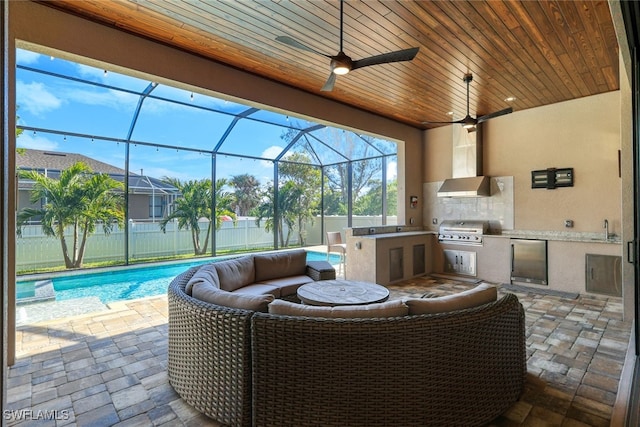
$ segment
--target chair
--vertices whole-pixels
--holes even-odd
[[[342,273],[346,278],[346,244],[342,243],[341,234],[340,232],[326,232],[327,242],[327,260],[329,260],[329,256],[332,252],[340,254],[340,266]]]

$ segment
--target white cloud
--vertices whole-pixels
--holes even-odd
[[[284,148],[280,146],[270,146],[263,151],[259,157],[274,159],[282,152]],[[263,167],[273,167],[273,162],[262,160],[261,163]]]
[[[74,90],[66,90],[65,93],[69,100],[83,104],[109,107],[116,108],[123,107],[128,110],[132,110],[138,102],[138,96],[129,93],[113,90],[86,90],[76,89]]]
[[[48,90],[44,84],[35,82],[27,84],[21,81],[16,81],[16,89],[17,103],[21,109],[28,111],[33,114],[38,116],[42,113],[58,109],[64,102]]]
[[[103,81],[106,77],[104,72],[105,70],[98,69],[98,68],[78,63],[75,63],[79,75],[84,78],[89,78],[93,77],[93,80],[99,81]]]
[[[45,136],[40,136],[39,134],[35,134],[25,131],[17,138],[16,143],[17,147],[21,148],[38,149],[36,150],[56,151],[60,145],[58,143],[49,139]]]
[[[32,64],[36,63],[42,55],[38,53],[21,49],[16,49],[16,63],[21,65],[25,65]]]

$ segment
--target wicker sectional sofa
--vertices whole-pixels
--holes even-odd
[[[233,426],[414,426],[484,425],[502,413],[519,398],[524,384],[526,366],[524,310],[514,294],[508,294],[495,301],[471,308],[434,314],[416,314],[391,317],[333,318],[286,315],[226,307],[199,300],[185,293],[187,284],[199,270],[195,267],[176,277],[169,287],[169,338],[168,371],[170,383],[181,397],[199,411],[226,425]]]

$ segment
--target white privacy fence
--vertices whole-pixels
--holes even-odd
[[[158,222],[130,222],[129,231],[129,260],[194,254],[191,230],[179,230],[175,222],[167,223],[166,233],[161,232]],[[22,228],[22,236],[16,239],[16,268],[17,272],[30,269],[64,266],[61,246],[59,238],[45,236],[40,225],[29,225]],[[216,231],[216,251],[241,251],[255,249],[273,248],[274,238],[272,233],[265,230],[263,220],[258,227],[253,218],[237,220],[235,227],[233,222],[224,222],[221,228]],[[98,226],[97,232],[88,237],[83,263],[106,261],[124,261],[125,234],[123,229],[116,228],[106,237]],[[312,222],[307,222],[304,227],[305,245],[310,246],[323,244],[321,229],[321,220],[319,216]],[[325,216],[325,231],[344,231],[347,223],[347,216]],[[382,225],[381,217],[367,216],[353,216],[353,227],[362,227]],[[298,230],[291,232],[289,246],[296,246],[300,244]],[[204,243],[208,223],[203,221],[200,225],[201,229],[200,242]],[[392,225],[397,223],[397,217],[387,217],[387,224]],[[207,248],[211,254],[212,243],[210,238]],[[68,237],[67,242],[71,251],[72,240]],[[69,230],[67,236],[72,236]]]

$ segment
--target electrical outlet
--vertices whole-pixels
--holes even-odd
[[[564,224],[566,228],[572,228],[574,224],[573,221],[573,220],[568,219],[564,221]]]
[[[432,223],[433,225],[437,225],[438,223],[438,219],[436,218],[432,218]]]
[[[397,226],[396,229],[397,232],[401,232],[402,231],[402,227],[401,226]]]
[[[375,234],[375,228],[369,228],[369,234]]]

